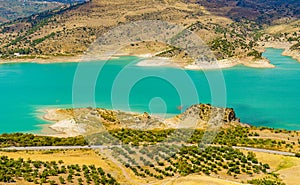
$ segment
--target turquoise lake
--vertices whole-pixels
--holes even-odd
[[[44,64],[30,63],[0,64],[0,122],[1,126],[0,133],[21,132],[29,132],[38,133],[41,129],[40,125],[49,123],[39,118],[42,114],[41,110],[46,108],[65,107],[81,107],[94,106],[94,101],[98,107],[126,110],[141,112],[147,111],[156,114],[166,113],[168,117],[180,113],[178,106],[182,105],[184,109],[193,104],[200,103],[211,103],[218,106],[218,102],[212,102],[210,87],[205,75],[222,74],[226,87],[226,106],[234,108],[242,122],[257,126],[263,126],[296,130],[300,130],[300,63],[290,57],[282,56],[282,50],[269,48],[264,54],[276,67],[272,69],[257,69],[240,66],[219,71],[184,71],[179,69],[167,67],[137,67],[132,62],[140,59],[133,57],[123,57],[109,61],[104,65],[95,82],[87,75],[92,75],[89,70],[93,71],[99,66],[99,62],[90,62],[83,64],[86,70],[82,74],[88,76],[81,79],[75,93],[80,95],[74,105],[74,91],[73,86],[75,74],[81,74],[76,72],[79,63],[66,63]],[[198,101],[188,93],[182,94],[177,88],[188,90],[190,84],[196,88]],[[91,98],[85,88],[90,89],[92,84],[96,86],[91,90],[95,95]],[[179,74],[187,75],[192,82],[186,82]],[[156,74],[163,74],[167,78],[175,78],[171,81],[161,78]],[[133,83],[132,81],[137,76],[142,77]],[[181,101],[181,95],[185,100],[183,105]]]

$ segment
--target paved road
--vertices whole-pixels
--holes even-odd
[[[120,147],[120,145],[107,146],[101,145],[92,145],[90,146],[39,146],[21,147],[13,147],[1,148],[1,150],[15,150],[19,151],[34,150],[62,150],[81,149],[105,149],[111,147]],[[274,154],[282,155],[287,156],[295,156],[295,153],[278,151],[274,150],[263,149],[247,147],[243,147],[233,146],[234,149],[241,149],[250,151],[267,153]]]
[[[233,146],[233,148],[237,149],[250,150],[248,151],[260,152],[274,154],[282,155],[287,156],[295,156],[295,154],[290,152],[285,152],[273,150],[263,149],[255,148],[247,147],[243,147]]]

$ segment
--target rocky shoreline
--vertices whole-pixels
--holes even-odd
[[[164,119],[158,116],[150,115],[146,112],[142,113],[137,113],[125,112],[100,108],[59,109],[47,109],[43,118],[44,119],[55,123],[47,126],[58,133],[53,136],[69,137],[88,134],[92,132],[98,132],[102,130],[108,130],[124,128],[144,130],[163,129],[172,129],[185,128],[204,129],[211,128],[228,127],[238,125],[242,125],[237,117],[236,119],[234,110],[230,108],[222,108],[214,107],[208,104],[198,104],[190,107],[182,113],[171,118]],[[48,136],[54,133],[44,133]]]
[[[290,49],[291,47],[294,43],[290,42],[261,42],[260,45],[259,49],[264,52],[266,48],[267,48],[283,49],[284,50],[282,54],[284,56],[289,56],[298,61],[299,63],[300,61],[300,52],[295,50],[292,50]]]
[[[140,53],[142,52],[134,53],[133,51],[129,52],[121,52],[112,56],[91,56],[87,55],[87,56],[82,55],[74,56],[42,56],[31,58],[26,58],[18,57],[10,59],[0,59],[0,64],[15,63],[37,63],[41,64],[60,63],[75,63],[87,61],[98,60],[106,60],[114,58],[118,58],[120,56],[134,56],[144,59],[136,64],[136,66],[147,67],[156,67],[165,66],[181,68],[191,70],[203,70],[220,69],[233,67],[239,65],[243,65],[248,67],[259,68],[274,68],[275,66],[270,63],[270,61],[264,58],[260,59],[254,59],[251,57],[246,57],[240,58],[234,57],[216,61],[211,63],[202,63],[200,64],[188,63],[177,58],[175,59],[167,57],[156,57],[157,52],[147,53]],[[300,60],[299,52],[298,54],[291,51],[286,51],[283,53],[289,56],[292,55],[296,59]],[[271,48],[274,45],[270,45]]]

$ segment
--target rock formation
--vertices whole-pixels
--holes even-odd
[[[178,128],[199,128],[220,127],[233,125],[239,122],[232,108],[221,108],[212,106],[208,104],[197,104],[191,106],[185,111],[183,113],[171,118],[165,119],[149,114],[145,112],[141,114],[137,113],[124,112],[120,111],[103,109],[104,108],[90,108],[70,109],[66,110],[62,109],[56,109],[52,111],[48,111],[49,114],[44,117],[50,120],[58,122],[50,127],[60,132],[67,132],[71,130],[67,129],[69,121],[70,123],[69,127],[76,128],[80,125],[81,131],[84,130],[87,132],[96,132],[104,129],[107,130],[123,128],[139,129],[144,130]],[[72,129],[72,136],[76,130],[76,129]],[[81,132],[77,134],[83,134]]]

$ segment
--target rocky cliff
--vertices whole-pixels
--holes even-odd
[[[237,119],[234,110],[231,108],[221,108],[212,106],[209,104],[195,104],[197,105],[193,105],[181,114],[178,115],[172,118],[166,120],[166,122],[170,124],[171,125],[181,125],[181,127],[186,127],[186,125],[188,125],[187,127],[194,126],[192,127],[199,128],[215,127],[222,126],[226,126],[230,125],[234,123],[239,123],[239,119]],[[194,123],[189,123],[192,121]]]

